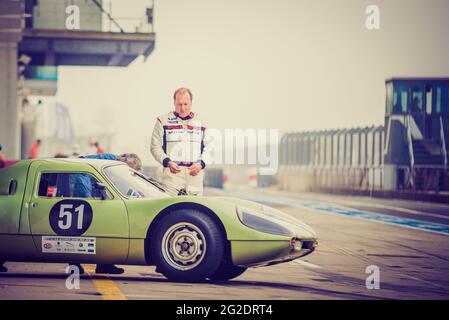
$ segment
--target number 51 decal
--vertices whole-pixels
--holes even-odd
[[[92,208],[88,202],[81,200],[62,200],[54,205],[50,211],[49,220],[51,226],[53,230],[57,235],[66,236],[79,236],[86,232],[90,226],[92,221]]]

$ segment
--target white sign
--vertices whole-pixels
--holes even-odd
[[[42,236],[42,253],[55,253],[78,254],[96,254],[96,238],[88,237],[73,237],[51,236]]]

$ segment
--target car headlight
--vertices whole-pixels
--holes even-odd
[[[237,207],[237,214],[240,220],[244,225],[248,227],[262,232],[290,237],[293,236],[292,232],[286,228],[279,224],[264,217],[255,210],[241,207]]]
[[[315,232],[311,227],[299,220],[277,209],[267,206],[263,206],[261,211],[270,217],[301,229],[309,233],[314,237],[316,237],[316,233]]]

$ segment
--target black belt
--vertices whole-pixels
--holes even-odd
[[[176,161],[174,162],[179,166],[184,166],[189,167],[196,163],[197,162],[186,162],[180,161],[182,162]]]

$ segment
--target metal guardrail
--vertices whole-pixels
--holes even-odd
[[[440,131],[441,145],[443,157],[444,165],[445,169],[447,168],[448,162],[448,153],[447,153],[445,137],[443,123],[441,115],[440,118]]]
[[[101,1],[95,0],[91,0],[94,5],[103,13],[103,31],[110,32],[145,33],[154,31],[153,17],[154,7],[154,0],[133,0],[132,2],[127,0],[105,0]]]
[[[123,33],[125,32],[118,22],[112,17],[110,13],[105,10],[104,9],[100,3],[96,0],[91,0],[95,5],[102,13],[106,15],[110,22],[117,26],[121,33]]]
[[[388,119],[387,127],[385,132],[384,141],[384,145],[383,156],[384,156],[388,153],[390,141],[391,129],[391,117],[392,119],[391,115]]]
[[[411,115],[408,115],[406,119],[407,129],[407,138],[408,146],[410,161],[410,176],[411,182],[413,189],[415,186],[415,173],[414,166],[415,162],[414,157],[413,144],[411,130],[410,119]]]

